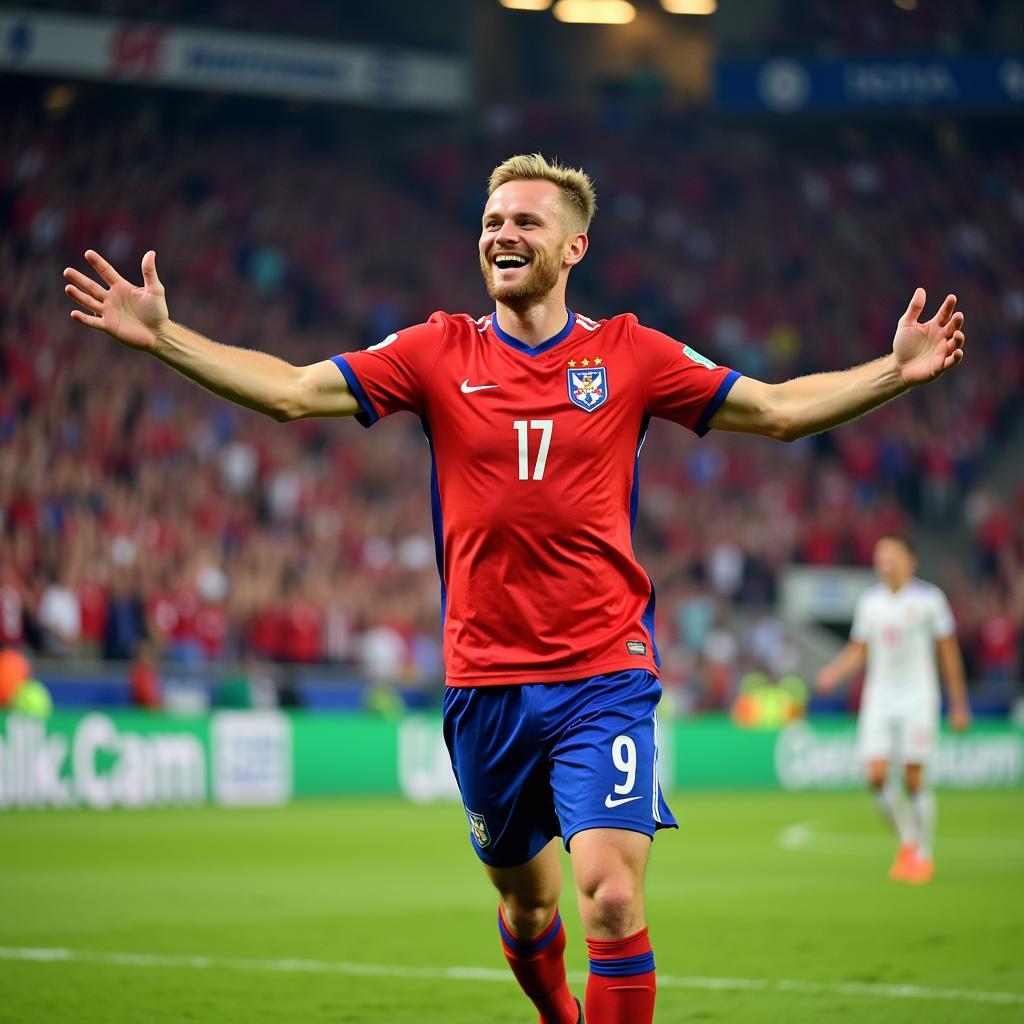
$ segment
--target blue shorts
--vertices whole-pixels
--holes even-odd
[[[630,670],[569,682],[447,689],[444,700],[444,735],[471,827],[470,839],[481,861],[494,867],[510,867],[530,861],[554,836],[562,836],[567,849],[576,832],[597,827],[620,828],[652,836],[659,828],[678,827],[663,797],[658,779],[657,722],[655,712],[662,690],[656,676],[645,670]]]

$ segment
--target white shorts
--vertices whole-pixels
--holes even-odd
[[[903,764],[927,764],[934,750],[939,730],[939,710],[931,701],[921,701],[910,707],[867,701],[859,716],[857,744],[859,757],[864,761],[885,760]]]

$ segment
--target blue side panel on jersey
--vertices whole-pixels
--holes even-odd
[[[440,582],[441,592],[441,625],[443,631],[446,615],[447,594],[444,573],[444,542],[442,510],[439,492],[437,465],[432,438],[428,424],[425,419],[421,419],[422,427],[430,449],[431,461],[430,493],[431,499],[431,516],[435,547],[435,555]]]
[[[722,405],[736,381],[741,375],[738,371],[732,370],[727,373],[720,383],[715,393],[705,407],[695,426],[694,431],[698,436],[704,436],[710,429],[710,420]]]
[[[642,422],[637,443],[634,463],[632,487],[630,497],[630,527],[631,535],[634,528],[639,504],[639,459],[641,450],[643,446],[650,421],[650,416],[645,416]]]
[[[648,575],[651,588],[650,596],[641,619],[642,624],[646,630],[651,640],[653,657],[656,667],[660,668],[660,656],[654,635],[656,596],[655,588],[653,582]]]
[[[331,356],[331,361],[335,363],[345,378],[362,411],[356,414],[355,419],[365,427],[371,427],[379,418],[378,414],[353,370],[342,355]]]
[[[644,416],[638,438],[634,463],[633,480],[630,497],[630,525],[631,535],[634,528],[639,504],[639,459],[651,418]],[[655,606],[656,598],[654,585],[648,576],[651,588],[651,593],[641,620],[651,642],[653,658],[656,666],[660,668],[660,656],[654,634]]]
[[[537,356],[549,350],[569,336],[576,324],[576,316],[572,311],[567,309],[568,319],[564,327],[555,335],[534,347],[528,345],[504,331],[498,322],[497,313],[492,317],[491,324],[496,336],[502,341],[510,346],[531,356]]]

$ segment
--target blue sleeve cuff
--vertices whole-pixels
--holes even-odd
[[[361,411],[355,415],[356,421],[366,428],[370,427],[380,418],[368,397],[358,378],[345,358],[339,354],[330,358],[335,363],[343,375],[360,407]]]
[[[710,429],[710,421],[724,402],[736,381],[742,375],[737,371],[731,370],[723,378],[714,394],[705,407],[694,428],[694,432],[699,436],[704,436]]]

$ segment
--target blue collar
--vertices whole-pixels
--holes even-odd
[[[567,321],[564,327],[556,334],[534,347],[528,345],[504,331],[499,324],[496,311],[491,320],[491,325],[496,336],[506,344],[531,356],[536,356],[551,349],[567,338],[576,325],[576,316],[572,311],[567,309]]]

